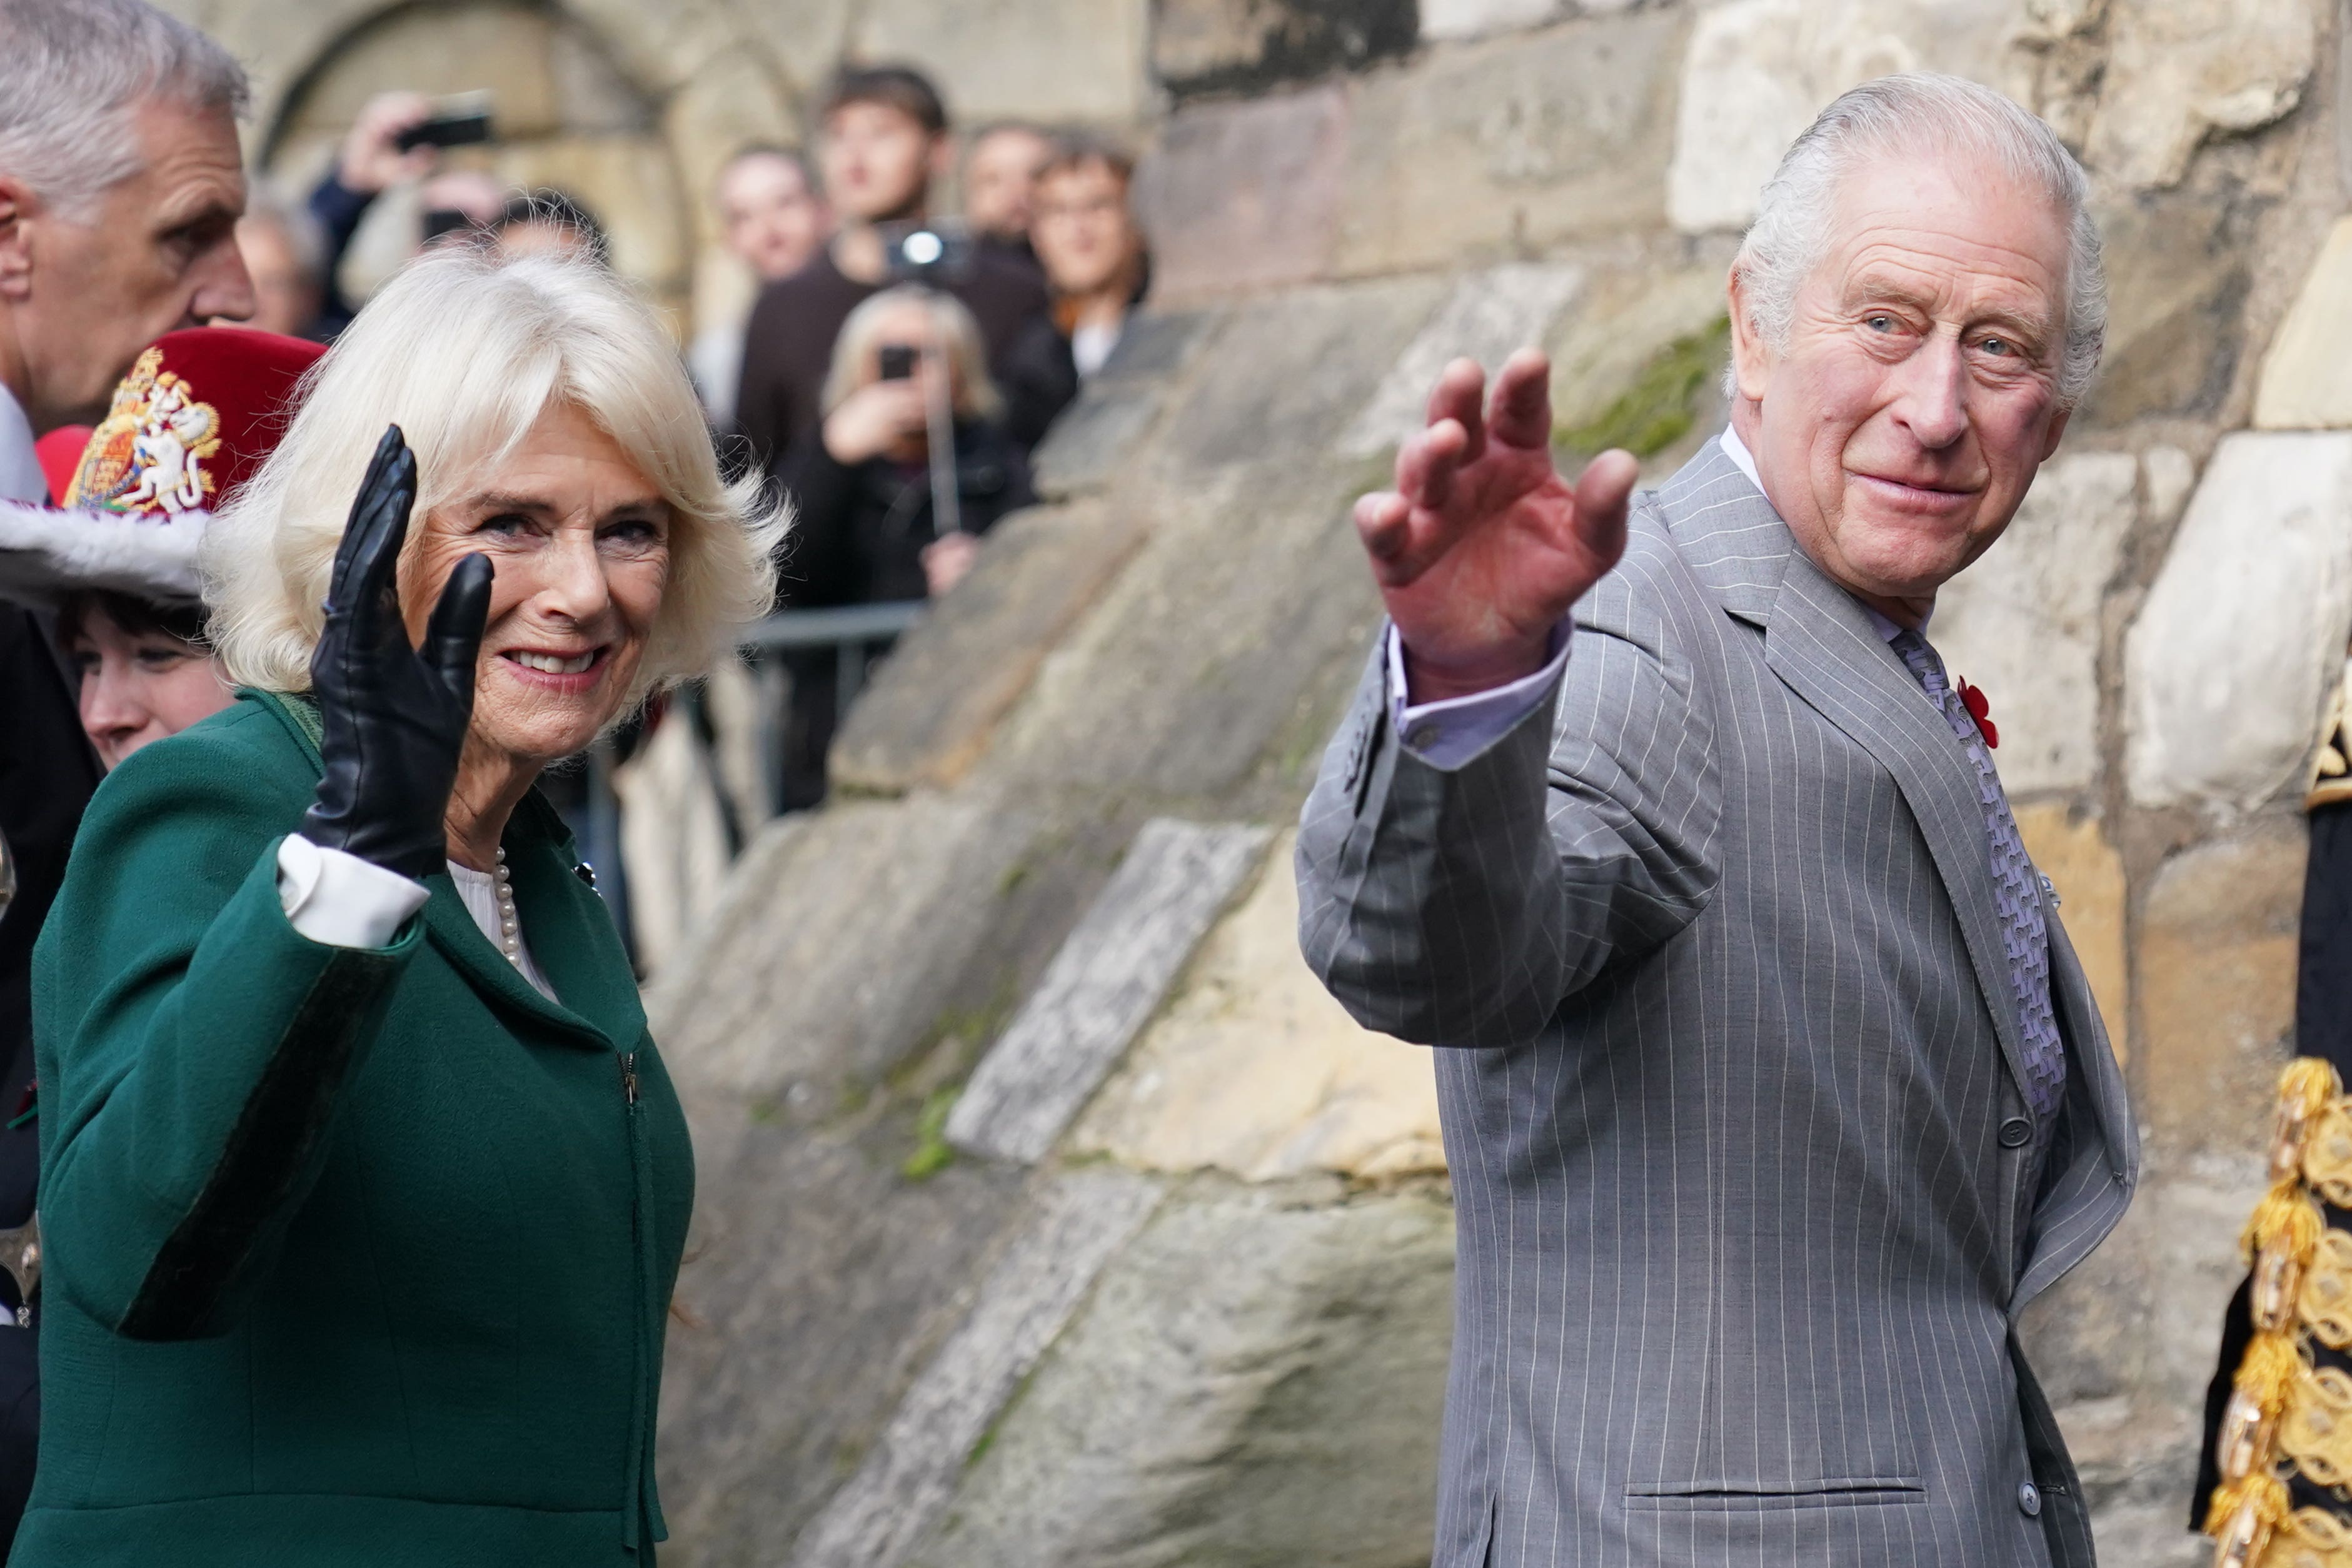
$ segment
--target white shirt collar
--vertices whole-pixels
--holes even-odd
[[[1763,489],[1758,468],[1752,455],[1732,426],[1727,424],[1717,439],[1724,453],[1761,494]]]
[[[1762,494],[1763,489],[1753,456],[1733,427],[1727,424],[1717,439],[1724,454]],[[1905,629],[1871,606],[1856,600],[1882,638],[1890,642]]]
[[[34,433],[26,416],[5,384],[0,384],[0,499],[38,505],[47,498],[47,480],[39,465]]]

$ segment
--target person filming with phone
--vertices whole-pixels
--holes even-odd
[[[844,325],[823,393],[824,421],[780,460],[774,475],[796,504],[798,520],[784,558],[781,602],[802,607],[933,598],[949,593],[972,569],[983,533],[1034,498],[1027,462],[1004,430],[1003,396],[988,374],[980,328],[958,300],[904,284],[860,304]],[[811,805],[824,794],[824,755],[838,720],[832,650],[812,650],[795,662],[793,713],[785,739],[785,798],[789,808]]]

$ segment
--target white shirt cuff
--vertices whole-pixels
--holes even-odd
[[[1523,719],[1548,701],[1567,661],[1572,639],[1572,620],[1565,616],[1552,630],[1548,662],[1535,672],[1487,691],[1411,706],[1401,637],[1392,624],[1387,630],[1386,651],[1392,723],[1403,749],[1434,767],[1449,770],[1462,766],[1504,736]]]
[[[350,948],[382,948],[390,944],[403,925],[426,902],[428,890],[415,880],[342,851],[320,847],[298,834],[282,839],[278,849],[277,884],[282,908],[297,933],[316,943]]]

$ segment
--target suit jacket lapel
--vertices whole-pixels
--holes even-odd
[[[1786,686],[1871,754],[1894,778],[1923,834],[1960,925],[1974,973],[2012,1076],[2022,1090],[2021,1035],[1993,889],[1976,773],[1964,749],[1856,601],[1811,563],[1771,506],[1717,444],[1712,442],[1659,493],[1669,524],[1686,560],[1733,616],[1764,628],[1767,664]]]

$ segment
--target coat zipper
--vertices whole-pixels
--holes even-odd
[[[623,1510],[623,1545],[633,1556],[649,1541],[662,1536],[657,1503],[649,1503],[650,1362],[646,1336],[650,1330],[646,1303],[652,1274],[646,1261],[651,1217],[646,1192],[647,1177],[635,1050],[618,1055],[630,1165],[633,1271],[638,1307],[633,1349],[634,1371],[631,1445],[625,1473],[626,1495]]]

